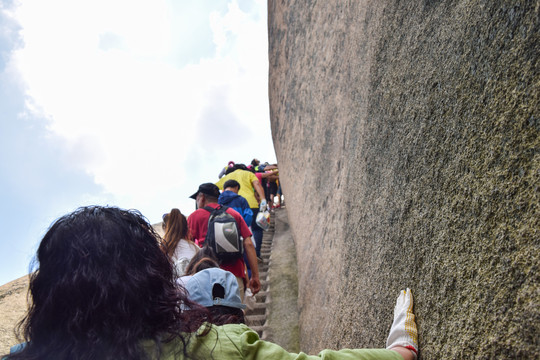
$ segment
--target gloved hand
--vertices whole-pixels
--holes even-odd
[[[264,198],[260,203],[260,209],[259,209],[261,212],[265,210],[266,210],[267,204],[267,202]]]
[[[417,359],[418,347],[418,333],[413,312],[413,298],[411,290],[408,287],[406,290],[402,290],[396,302],[394,310],[394,318],[386,344],[386,348],[389,349],[396,346],[402,346],[411,350],[414,354],[414,358]]]

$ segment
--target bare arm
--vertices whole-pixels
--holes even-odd
[[[259,181],[257,180],[253,180],[252,184],[255,190],[258,194],[261,200],[258,201],[260,201],[266,198],[265,197],[264,191]]]
[[[404,347],[400,346],[396,346],[389,350],[391,350],[397,352],[402,356],[404,360],[414,360],[415,358],[412,351]]]
[[[268,178],[272,179],[273,177],[277,177],[279,176],[279,172],[277,171],[273,172],[269,172],[261,173],[261,178],[266,179],[264,178]]]
[[[249,281],[249,287],[254,295],[260,291],[261,286],[259,278],[259,273],[256,253],[255,248],[250,236],[244,239],[244,248],[247,258],[251,271],[251,278]]]

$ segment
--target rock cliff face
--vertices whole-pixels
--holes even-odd
[[[270,106],[273,137],[291,225],[297,245],[299,276],[301,349],[312,353],[326,347],[383,347],[391,324],[394,301],[400,289],[409,286],[414,292],[421,353],[424,359],[479,358],[540,358],[538,338],[540,321],[540,224],[539,220],[540,134],[539,94],[540,8],[538,1],[457,0],[453,1],[398,1],[376,0],[352,1],[281,1],[269,1]]]

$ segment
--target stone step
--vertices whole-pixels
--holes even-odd
[[[264,314],[262,315],[247,315],[245,316],[246,324],[251,327],[256,326],[263,326],[266,321],[266,315]]]
[[[247,316],[257,315],[261,315],[265,316],[266,312],[267,304],[265,303],[254,303],[252,307],[253,308],[246,309],[245,314]]]
[[[263,339],[263,333],[266,329],[266,327],[264,326],[252,326],[250,328],[258,333],[260,338]]]
[[[271,216],[271,225],[268,231],[263,232],[263,240],[260,251],[262,261],[259,261],[259,276],[261,283],[261,291],[255,295],[255,302],[251,304],[249,309],[246,309],[245,314],[246,324],[252,329],[258,333],[261,339],[265,339],[265,335],[269,335],[264,324],[266,323],[266,310],[271,301],[270,298],[270,291],[268,277],[270,266],[270,259],[272,248],[272,244],[274,233],[274,220]]]
[[[261,291],[267,291],[269,286],[268,282],[263,280],[261,280]]]
[[[262,291],[255,295],[256,302],[260,302],[262,303],[266,302],[266,301],[268,297],[269,291]]]
[[[268,271],[269,267],[268,264],[260,263],[258,267],[259,271],[260,272],[264,271]]]

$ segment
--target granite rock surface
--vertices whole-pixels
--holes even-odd
[[[540,290],[540,216],[539,211],[540,145],[539,58],[540,50],[540,3],[536,1],[461,0],[451,1],[392,1],[384,0],[344,1],[269,1],[269,88],[272,131],[291,228],[296,239],[299,276],[300,348],[312,354],[324,348],[361,347],[383,347],[392,321],[393,304],[401,288],[410,287],[414,292],[421,353],[423,359],[539,358]]]

